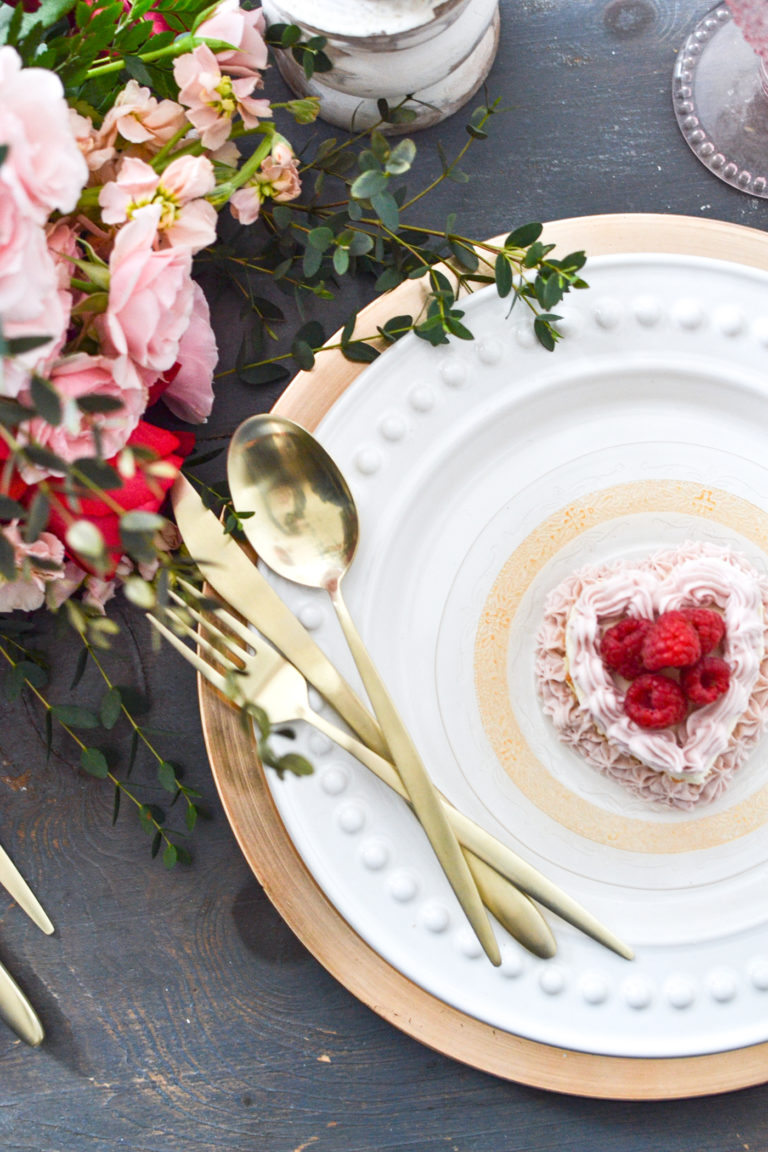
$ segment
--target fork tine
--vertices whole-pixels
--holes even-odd
[[[227,681],[225,676],[214,668],[170,629],[153,615],[147,614],[148,620],[183,657],[206,679],[223,693],[227,695]]]
[[[210,634],[219,644],[223,645],[225,650],[243,660],[247,659],[249,652],[239,642],[219,628],[210,618],[210,612],[207,617],[190,605],[185,600],[172,590],[169,590],[169,596],[179,605],[197,622],[199,626]],[[199,632],[195,633],[187,624],[185,628],[189,634],[194,635],[199,643],[214,655],[219,655],[226,659],[225,655],[217,648],[212,645],[210,640]],[[213,615],[219,615],[214,610]],[[172,609],[166,609],[169,613]]]
[[[257,636],[248,626],[244,624],[233,614],[222,605],[214,609],[214,614],[226,627],[230,629],[249,647],[253,648],[257,641]],[[201,599],[201,594],[197,589],[182,578],[178,582],[185,590]],[[231,642],[231,637],[223,636],[224,641]]]
[[[202,626],[208,628],[218,642],[214,643],[207,637],[194,629],[187,619],[167,605],[163,609],[174,625],[196,644],[197,648],[203,649],[209,660],[222,665],[226,672],[240,672],[241,668],[234,658],[236,656],[244,658],[246,654],[237,651],[236,646],[230,644],[227,636],[209,622],[199,613],[177,597],[186,612]]]

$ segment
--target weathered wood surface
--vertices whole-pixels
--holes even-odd
[[[198,835],[195,865],[167,874],[150,856],[134,817],[126,811],[112,829],[110,790],[76,773],[72,750],[61,745],[46,766],[41,720],[30,706],[3,703],[0,730],[0,838],[34,886],[58,926],[55,936],[46,939],[0,894],[0,954],[37,1004],[48,1034],[43,1048],[34,1052],[0,1028],[0,1146],[8,1152],[112,1152],[123,1147],[138,1152],[332,1152],[447,1150],[453,1152],[655,1152],[754,1152],[768,1147],[768,1086],[705,1100],[658,1104],[611,1103],[563,1097],[499,1081],[431,1052],[383,1022],[326,974],[283,925],[243,862],[215,797],[206,764],[192,674],[169,650],[153,651],[143,620],[128,615],[123,680],[145,681],[153,703],[152,722],[204,789],[212,817]],[[480,237],[526,221],[605,212],[670,212],[766,227],[768,205],[730,189],[705,172],[689,151],[675,125],[670,96],[675,49],[707,5],[688,0],[502,0],[502,44],[488,87],[509,110],[493,124],[493,140],[473,150],[471,183],[443,187],[423,206],[423,219],[439,220],[456,210],[463,232]],[[225,437],[248,412],[269,407],[275,392],[248,390],[227,377],[203,439]],[[423,162],[439,138],[450,151],[465,140],[462,115],[417,137]],[[216,306],[225,367],[236,350],[228,332],[234,305],[224,299]],[[67,638],[60,644],[63,692],[78,652]]]

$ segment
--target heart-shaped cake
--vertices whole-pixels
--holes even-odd
[[[536,672],[539,695],[560,739],[600,770],[645,798],[685,809],[719,795],[758,739],[768,719],[768,582],[740,553],[703,542],[688,542],[635,563],[619,562],[580,570],[561,583],[548,597],[537,645]],[[616,659],[614,637],[653,656],[653,664]],[[716,652],[702,659],[694,619],[704,623]]]

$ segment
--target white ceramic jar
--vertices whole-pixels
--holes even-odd
[[[296,23],[307,37],[322,35],[328,39],[326,53],[333,62],[333,70],[307,80],[301,67],[289,53],[279,53],[279,67],[290,88],[299,95],[314,95],[321,99],[321,117],[332,124],[354,129],[365,128],[380,119],[376,101],[383,97],[393,106],[412,94],[416,119],[407,126],[408,131],[436,123],[459,109],[482,84],[494,60],[498,44],[499,26],[498,0],[262,0],[268,23]]]

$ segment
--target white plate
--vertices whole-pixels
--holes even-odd
[[[639,255],[593,258],[589,265],[590,291],[571,295],[560,308],[566,338],[552,355],[533,341],[529,316],[484,292],[465,305],[475,340],[438,349],[408,337],[359,376],[324,418],[317,433],[344,471],[360,508],[361,548],[346,582],[347,600],[437,784],[452,801],[576,897],[637,949],[636,961],[625,962],[552,917],[559,955],[547,963],[530,957],[500,930],[504,963],[497,971],[484,959],[418,826],[400,801],[342,752],[307,729],[298,739],[318,770],[314,777],[269,782],[286,827],[316,880],[354,929],[388,962],[441,1000],[498,1028],[548,1044],[614,1056],[686,1056],[736,1048],[768,1040],[768,766],[762,742],[722,800],[693,814],[654,810],[595,773],[557,742],[540,714],[532,683],[532,651],[544,593],[568,572],[588,561],[643,554],[693,537],[735,545],[768,573],[768,435],[768,275],[758,270],[691,257]],[[353,682],[357,679],[328,601],[277,579],[275,585]]]

